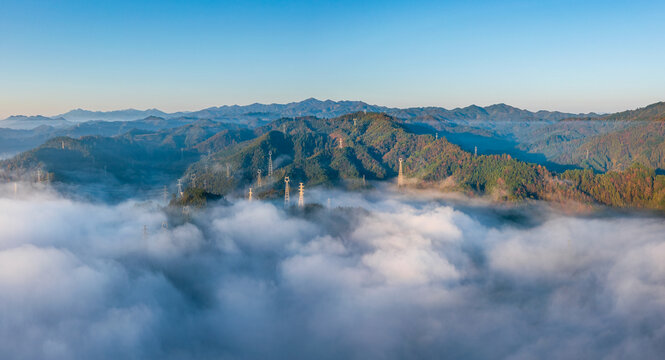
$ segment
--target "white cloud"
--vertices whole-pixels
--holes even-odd
[[[456,358],[657,358],[665,349],[665,244],[663,219],[631,217],[579,218],[557,215],[541,208],[503,209],[477,203],[462,207],[435,200],[371,193],[363,195],[312,191],[310,200],[334,197],[337,206],[353,204],[366,210],[328,209],[306,216],[290,216],[278,205],[257,201],[215,206],[195,215],[191,223],[181,224],[172,218],[168,230],[161,227],[168,216],[153,204],[130,201],[114,205],[79,202],[38,190],[0,197],[0,351],[8,358],[268,358],[278,354],[286,358],[433,358],[444,355]],[[507,220],[504,212],[519,212],[525,221],[518,224]]]

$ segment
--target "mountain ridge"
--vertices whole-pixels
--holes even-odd
[[[125,121],[141,119],[151,116],[166,118],[185,116],[213,119],[226,118],[240,118],[250,116],[250,114],[263,114],[267,122],[282,117],[305,116],[313,116],[331,118],[354,112],[381,112],[404,119],[432,118],[439,120],[557,120],[576,117],[599,117],[597,113],[583,113],[579,114],[544,110],[532,111],[511,106],[504,103],[494,104],[482,107],[474,104],[464,107],[457,107],[452,109],[436,106],[410,107],[402,108],[368,104],[364,101],[352,100],[320,100],[312,97],[299,101],[284,103],[254,103],[247,105],[225,105],[215,106],[193,111],[183,111],[170,113],[154,108],[144,110],[128,109],[105,111],[86,110],[79,108],[49,118],[61,117],[69,121],[79,122],[92,120]]]

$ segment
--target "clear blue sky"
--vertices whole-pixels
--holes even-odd
[[[521,108],[608,112],[646,105],[665,98],[665,1],[297,1],[60,1],[0,0],[0,118],[12,114],[42,114],[51,115],[79,107],[98,110],[156,107],[167,111],[192,110],[216,105],[298,101],[309,97],[360,100],[376,104],[402,107],[428,105],[451,107],[504,102]]]

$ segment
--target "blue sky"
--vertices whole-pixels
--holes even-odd
[[[308,98],[361,100],[375,104],[404,107],[431,105],[450,107],[504,103],[533,110],[550,109],[578,112],[609,112],[642,106],[665,99],[665,1],[209,1],[61,1],[0,0],[0,118],[12,114],[57,114],[77,107],[99,110],[154,107],[169,111],[197,109],[224,104],[246,104],[256,102],[289,102]]]

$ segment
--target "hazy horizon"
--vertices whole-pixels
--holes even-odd
[[[305,99],[280,102],[262,102],[240,103],[226,103],[207,106],[199,108],[189,109],[181,109],[167,110],[163,108],[151,106],[145,107],[93,108],[88,108],[79,106],[70,108],[68,110],[55,113],[23,113],[9,114],[4,116],[0,115],[0,120],[15,116],[36,116],[55,117],[66,114],[67,112],[79,110],[86,111],[99,112],[127,111],[132,110],[141,111],[156,110],[164,112],[168,114],[177,113],[187,113],[194,112],[210,108],[214,108],[228,106],[248,106],[257,104],[264,105],[284,105],[294,103],[299,103],[310,99],[314,99],[322,102],[329,101],[337,102],[352,101],[362,102],[370,106],[377,106],[400,109],[433,107],[436,108],[443,108],[449,110],[460,109],[472,106],[478,106],[483,108],[495,105],[499,105],[503,104],[523,110],[532,112],[545,111],[584,114],[594,113],[599,114],[608,114],[616,112],[639,109],[665,100],[657,100],[651,103],[639,105],[632,107],[609,112],[595,111],[589,111],[581,112],[569,111],[553,108],[549,109],[539,108],[528,108],[517,106],[513,104],[501,102],[486,104],[479,104],[473,103],[465,105],[451,107],[439,105],[398,106],[394,106],[378,103],[374,103],[362,100],[354,99],[334,99],[310,97]]]

